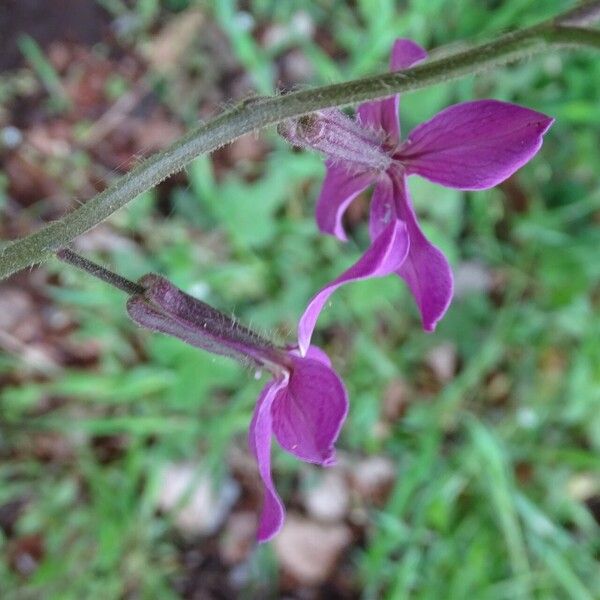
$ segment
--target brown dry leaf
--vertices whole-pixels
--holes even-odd
[[[3,169],[8,180],[8,192],[19,204],[27,206],[40,201],[42,199],[50,197],[59,193],[60,189],[59,183],[49,176],[43,167],[29,159],[21,150],[9,154],[3,165]]]
[[[489,402],[496,405],[501,405],[506,403],[509,399],[512,388],[512,379],[504,372],[500,371],[491,375],[488,380],[486,387],[486,397]]]
[[[165,468],[163,472],[157,504],[159,509],[166,512],[176,511],[173,516],[176,527],[185,535],[209,535],[217,531],[224,521],[240,493],[239,486],[232,478],[224,477],[217,487],[209,476],[198,472],[197,466],[187,463],[172,463]]]
[[[285,87],[289,88],[300,83],[312,81],[314,77],[314,69],[312,63],[301,50],[295,49],[287,53],[282,60],[281,68],[280,85],[284,82]]]
[[[62,158],[69,156],[73,150],[70,140],[71,134],[71,127],[64,121],[57,120],[50,123],[35,124],[27,133],[26,141],[36,151],[45,157]]]
[[[35,309],[34,304],[29,294],[24,290],[14,286],[6,285],[0,285],[0,330],[8,333],[15,334],[19,328],[20,324],[29,319],[33,316]],[[29,341],[31,332],[29,331],[25,337],[21,337],[21,341]]]
[[[107,103],[106,88],[106,82],[115,72],[119,72],[120,68],[110,60],[82,47],[75,47],[72,52],[71,65],[77,65],[79,69],[71,68],[63,78],[64,86],[73,106],[73,116],[95,120],[100,115]]]
[[[252,162],[256,162],[263,159],[268,149],[268,147],[264,139],[255,133],[249,133],[238,138],[226,147],[229,159],[233,164],[244,161]]]
[[[133,139],[137,152],[143,155],[147,155],[162,149],[177,139],[183,132],[182,126],[174,121],[159,108],[145,118],[134,122],[133,132]]]
[[[570,358],[565,350],[557,347],[549,347],[542,352],[539,362],[539,368],[541,373],[547,381],[548,385],[555,385],[563,380],[565,372],[569,365]]]
[[[272,49],[286,44],[290,37],[311,39],[315,32],[315,24],[311,15],[307,11],[300,10],[291,16],[288,22],[284,24],[276,22],[268,24],[261,36],[261,42],[264,47],[268,49]]]
[[[36,570],[39,563],[44,555],[44,542],[41,535],[37,534],[31,534],[12,540],[8,548],[8,558],[10,566],[13,570],[21,575],[26,577],[30,575]]]
[[[156,106],[148,110],[143,118],[134,117],[130,115],[113,128],[114,123],[103,131],[91,132],[95,138],[101,137],[93,150],[96,157],[105,167],[121,172],[129,170],[139,163],[142,158],[166,147],[183,133],[182,127],[169,116],[164,109]]]
[[[344,550],[350,543],[352,538],[350,530],[347,526],[341,524],[331,525],[320,524],[291,513],[287,518],[284,527],[278,536],[273,539],[273,546],[281,566],[285,571],[300,583],[306,585],[317,585],[327,580]]]
[[[105,252],[109,253],[118,252],[129,252],[133,253],[136,249],[136,244],[119,233],[112,227],[106,224],[100,224],[84,235],[76,239],[74,243],[76,249],[82,253]]]
[[[169,22],[152,40],[144,49],[143,53],[151,68],[160,73],[166,73],[171,70],[177,68],[187,50],[196,37],[205,20],[204,14],[199,9],[189,9],[172,18]]]
[[[403,417],[409,405],[411,392],[407,383],[404,379],[398,378],[394,378],[384,390],[382,404],[382,415],[386,422],[390,421],[393,422]]]
[[[57,348],[52,344],[46,343],[45,335],[46,325],[43,318],[44,314],[35,303],[31,295],[27,291],[16,286],[0,285],[0,350],[18,356],[27,368],[37,372],[50,374],[59,369]]]
[[[585,501],[594,496],[600,494],[600,475],[589,472],[584,472],[573,475],[569,480],[567,484],[567,492],[570,497],[578,501]]]
[[[86,133],[84,138],[80,142],[83,147],[92,148],[129,118],[131,113],[143,97],[143,91],[140,85],[131,91],[122,95],[97,119]]]
[[[48,431],[44,432],[33,433],[28,440],[32,454],[40,461],[50,463],[54,465],[69,462],[74,458],[74,445],[75,439],[57,432]]]
[[[331,522],[337,522],[342,520],[346,516],[349,506],[350,498],[347,481],[339,467],[322,471],[318,481],[314,484],[306,488],[303,493],[303,502],[310,516],[320,521]]]
[[[393,485],[396,475],[396,468],[393,462],[389,458],[382,456],[373,456],[357,461],[351,470],[351,479],[353,487],[360,497],[368,502],[379,504],[383,503],[389,494]]]
[[[219,541],[221,558],[228,564],[242,563],[246,559],[256,543],[257,511],[241,511],[233,514],[228,518],[225,530]]]
[[[428,352],[425,358],[425,362],[431,369],[436,378],[440,383],[445,384],[452,380],[456,372],[458,364],[458,358],[456,345],[451,342],[445,342],[434,347]]]

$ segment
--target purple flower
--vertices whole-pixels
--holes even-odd
[[[316,217],[320,230],[346,240],[341,218],[351,201],[371,185],[375,185],[371,204],[369,228],[371,245],[359,261],[317,293],[310,302],[299,323],[299,346],[303,352],[307,349],[319,314],[330,295],[340,286],[351,281],[396,273],[406,281],[417,303],[425,330],[432,331],[447,309],[452,298],[453,280],[450,267],[442,252],[428,241],[421,230],[408,191],[405,177],[416,174],[444,186],[465,190],[482,190],[502,182],[534,156],[541,146],[543,135],[553,123],[553,118],[517,105],[493,100],[473,101],[450,106],[416,128],[402,142],[398,116],[399,94],[381,101],[364,103],[358,107],[356,120],[352,120],[339,110],[331,109],[283,123],[279,132],[294,144],[319,151],[327,156],[325,179],[317,202]],[[427,58],[426,51],[410,40],[400,39],[393,45],[390,70],[406,69]]]
[[[341,379],[332,368],[326,355],[318,347],[310,346],[304,358],[293,351],[289,352],[290,365],[265,386],[260,395],[255,410],[249,433],[249,445],[257,461],[265,489],[264,502],[258,530],[258,541],[267,541],[279,532],[284,522],[284,507],[273,485],[270,463],[271,441],[273,433],[282,448],[303,461],[328,466],[335,464],[334,445],[344,421],[348,410],[347,394]]]
[[[284,449],[303,461],[329,466],[335,463],[334,446],[348,411],[347,393],[341,379],[333,369],[325,353],[316,347],[309,347],[304,357],[295,349],[279,347],[206,304],[186,294],[158,275],[147,275],[139,281],[145,289],[144,293],[132,296],[127,303],[128,314],[137,323],[151,330],[172,335],[194,346],[239,360],[248,365],[271,372],[274,378],[261,391],[249,430],[249,446],[257,461],[265,491],[263,507],[258,530],[258,541],[268,541],[282,528],[285,513],[283,505],[275,489],[271,475],[271,439],[273,435]]]

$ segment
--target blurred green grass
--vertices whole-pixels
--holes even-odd
[[[493,294],[471,289],[458,297],[434,335],[423,334],[408,292],[394,279],[360,283],[339,292],[319,321],[316,341],[326,348],[348,385],[352,409],[338,447],[351,454],[385,454],[397,465],[398,478],[385,505],[370,512],[367,537],[349,558],[363,598],[597,598],[600,593],[600,530],[586,506],[568,491],[576,478],[598,479],[600,440],[600,263],[595,259],[599,245],[600,61],[590,53],[542,55],[526,63],[404,96],[401,109],[404,132],[450,103],[481,97],[515,101],[558,118],[538,156],[515,177],[515,184],[528,201],[524,212],[509,206],[510,189],[466,194],[411,180],[415,202],[430,237],[444,249],[455,267],[476,261],[500,281]],[[3,392],[0,408],[2,449],[16,454],[38,432],[58,432],[68,436],[125,435],[126,451],[107,465],[84,445],[77,445],[75,462],[47,466],[30,457],[0,461],[0,505],[18,496],[31,498],[17,529],[24,535],[43,532],[46,557],[26,582],[0,560],[0,586],[4,598],[177,598],[169,582],[179,569],[167,519],[154,512],[159,467],[173,460],[193,460],[219,474],[232,442],[241,446],[260,384],[234,363],[200,353],[173,340],[138,332],[125,316],[123,296],[80,274],[50,263],[61,283],[52,289],[53,300],[74,310],[80,325],[75,338],[101,344],[101,362],[93,372],[68,370],[46,380],[11,386]],[[292,341],[295,323],[311,293],[356,259],[367,238],[360,226],[347,246],[318,235],[311,213],[324,168],[319,157],[294,152],[270,132],[265,132],[272,149],[263,164],[235,166],[222,181],[214,176],[211,159],[201,158],[187,169],[188,185],[173,191],[173,211],[166,220],[157,212],[155,194],[149,193],[110,221],[122,231],[138,234],[141,244],[108,257],[117,270],[133,278],[150,271],[161,271],[182,287],[280,339]],[[226,33],[239,63],[247,70],[258,93],[273,93],[274,61],[285,46],[302,48],[314,71],[312,84],[340,81],[384,69],[392,39],[407,36],[430,48],[455,48],[548,17],[572,3],[561,1],[387,0],[291,2],[252,0],[244,8],[258,22],[287,24],[302,10],[327,32],[344,55],[335,59],[309,37],[290,35],[280,47],[263,49],[244,25],[238,2],[200,3]],[[187,8],[192,2],[137,2],[132,10],[118,1],[102,3],[115,12],[137,15],[139,26],[130,33],[133,45],[147,40],[160,14]],[[431,386],[424,359],[433,348],[454,343],[460,370],[445,384]],[[389,386],[400,379],[411,387],[408,411],[381,436],[382,400]],[[265,597],[278,597],[263,579],[275,560],[269,547],[256,549],[254,583]],[[274,459],[279,488],[289,491],[298,465],[276,449]],[[0,374],[20,371],[20,361],[4,353],[0,358]],[[34,408],[46,397],[62,398],[60,407],[38,415]],[[143,345],[148,360],[137,364],[132,339]],[[0,552],[9,546],[0,533]]]

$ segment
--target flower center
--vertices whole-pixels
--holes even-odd
[[[349,170],[363,171],[384,171],[390,166],[392,159],[385,149],[385,137],[382,133],[364,127],[337,109],[330,109],[303,116],[298,119],[285,121],[279,125],[278,130],[280,134],[294,145],[318,151],[325,155],[330,159],[346,165]]]

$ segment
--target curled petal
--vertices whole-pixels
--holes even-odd
[[[288,383],[287,379],[282,379],[267,384],[261,393],[256,406],[249,432],[249,446],[257,461],[260,475],[264,485],[264,497],[257,535],[258,541],[263,542],[267,541],[277,534],[283,525],[285,510],[283,504],[276,491],[271,474],[271,440],[273,428],[273,422],[272,409],[275,399],[282,394]]]
[[[400,143],[400,126],[398,113],[399,105],[399,93],[383,100],[363,103],[356,110],[361,123],[376,130],[383,130],[387,135],[387,144],[392,148]],[[390,71],[407,69],[427,58],[427,52],[419,45],[408,39],[396,39],[390,57]]]
[[[397,220],[393,220],[372,243],[365,253],[356,263],[337,278],[325,286],[312,298],[299,321],[298,330],[298,342],[301,354],[305,355],[309,345],[316,322],[321,311],[328,299],[335,290],[346,283],[374,277],[380,277],[385,276],[397,270],[407,256],[409,243],[405,225]]]
[[[312,358],[293,356],[293,365],[289,383],[286,389],[278,395],[273,403],[273,431],[280,445],[289,452],[304,461],[330,466],[335,463],[334,446],[348,411],[348,402],[346,390],[340,378],[332,368],[320,361]]]
[[[457,104],[442,111],[428,121],[415,128],[400,149],[396,156],[405,166],[409,174],[417,174],[444,186],[467,190],[476,190],[489,188],[503,181],[531,159],[541,147],[543,136],[555,120],[541,113],[514,104],[493,100],[482,100]]]
[[[316,219],[319,228],[322,232],[332,234],[344,242],[347,238],[342,223],[343,214],[351,202],[372,183],[374,177],[372,173],[351,173],[342,166],[329,160],[325,162],[327,171],[317,203],[316,210]]]
[[[393,179],[396,209],[398,216],[406,225],[410,242],[408,255],[397,272],[407,283],[415,299],[421,314],[423,326],[426,331],[433,331],[437,323],[443,316],[449,307],[453,293],[453,278],[450,266],[442,252],[428,241],[420,229],[406,186],[405,178],[398,173]]]

